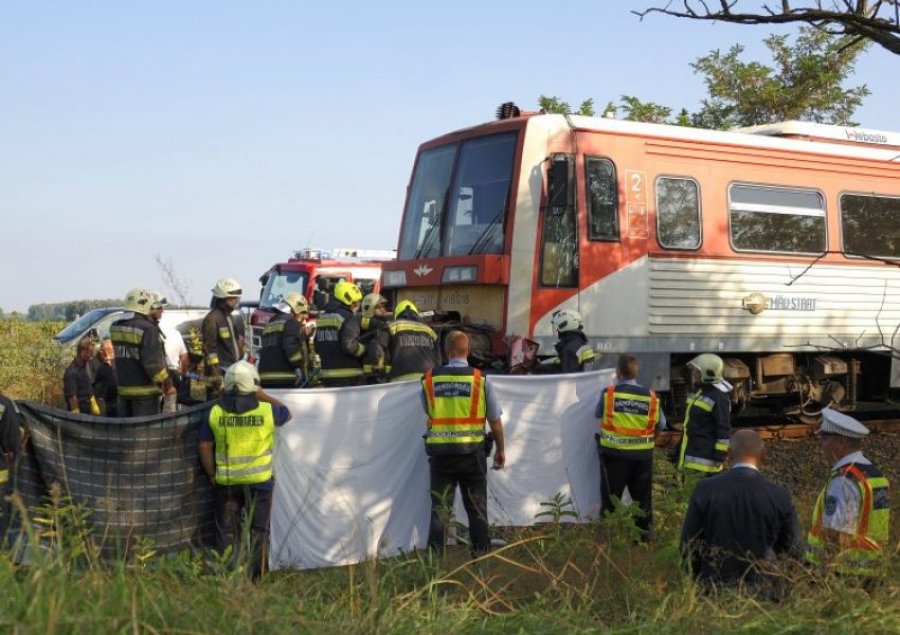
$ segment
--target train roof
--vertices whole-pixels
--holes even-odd
[[[736,132],[807,140],[811,140],[877,147],[890,148],[900,150],[900,133],[847,126],[842,126],[800,121],[787,121],[777,123],[738,128]]]
[[[570,129],[683,140],[716,144],[779,149],[804,153],[850,157],[895,163],[900,168],[900,133],[852,127],[792,121],[722,131],[672,125],[629,121],[605,117],[592,117],[576,115],[567,116],[555,114],[524,113],[520,116],[503,119],[455,131],[427,142],[423,146],[431,146],[449,142],[459,135],[477,132],[536,126],[545,129],[548,135],[563,132]]]

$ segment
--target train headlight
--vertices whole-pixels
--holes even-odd
[[[477,278],[477,267],[473,265],[468,266],[460,266],[448,267],[443,270],[442,277],[442,283],[460,282],[475,282]]]
[[[383,287],[401,287],[406,286],[407,282],[406,272],[402,270],[396,270],[392,271],[383,271]]]

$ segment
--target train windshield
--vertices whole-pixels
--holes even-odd
[[[503,253],[505,224],[510,198],[510,189],[517,133],[505,133],[471,139],[426,150],[419,155],[406,207],[398,255],[399,259],[412,259],[479,254]]]

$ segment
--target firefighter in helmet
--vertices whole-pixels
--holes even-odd
[[[592,369],[595,357],[595,353],[583,331],[583,320],[580,312],[570,309],[563,309],[554,312],[551,319],[552,326],[558,338],[555,348],[558,355],[541,363],[539,367],[540,372],[557,373],[571,373],[582,372]]]
[[[693,385],[699,384],[696,390],[688,396],[679,455],[678,467],[685,472],[703,475],[710,475],[720,471],[727,454],[731,432],[730,417],[730,400],[728,394],[733,387],[723,377],[725,363],[718,355],[708,353],[699,355],[686,364],[691,370]]]
[[[387,307],[388,302],[386,298],[378,293],[372,292],[362,298],[360,312],[351,319],[359,321],[360,341],[367,347],[364,364],[364,372],[370,384],[382,382],[387,370],[384,359],[384,352],[378,341],[381,334],[386,328],[392,316]]]
[[[223,551],[231,545],[234,560],[238,562],[244,547],[243,536],[249,534],[250,542],[249,564],[251,577],[256,580],[263,574],[267,560],[269,525],[274,479],[273,468],[275,427],[282,425],[292,418],[287,407],[262,389],[256,368],[248,362],[241,360],[230,366],[225,373],[222,394],[201,424],[198,436],[198,451],[203,469],[214,487],[214,507],[218,548]]]
[[[440,343],[437,334],[427,325],[423,323],[420,313],[414,303],[409,300],[403,300],[396,305],[394,312],[394,318],[378,336],[378,346],[385,354],[386,362],[390,367],[387,373],[387,379],[391,382],[420,379],[425,372],[441,364]]]
[[[118,387],[117,413],[118,417],[150,416],[161,413],[161,396],[174,395],[176,391],[169,375],[163,344],[158,327],[149,317],[155,297],[152,293],[142,288],[134,288],[127,293],[124,308],[133,313],[132,317],[118,321],[111,325],[109,335],[115,350],[115,369]]]
[[[274,306],[278,312],[263,329],[259,363],[259,373],[263,387],[284,388],[303,386],[311,379],[313,356],[305,324],[309,314],[309,308],[306,298],[300,293],[294,291],[286,293]]]
[[[364,374],[363,365],[366,347],[361,340],[361,321],[351,319],[358,312],[363,295],[358,286],[350,281],[342,280],[335,287],[333,295],[327,304],[323,313],[316,321],[315,348],[321,359],[321,383],[327,387],[360,385]]]
[[[243,322],[239,315],[235,316],[235,311],[238,307],[242,293],[241,284],[233,278],[223,278],[218,280],[212,290],[211,309],[204,318],[201,327],[206,373],[211,380],[211,389],[207,398],[212,398],[218,393],[225,370],[243,357],[245,331]]]

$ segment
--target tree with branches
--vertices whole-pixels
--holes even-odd
[[[742,59],[744,46],[734,45],[726,52],[716,50],[690,64],[695,72],[703,77],[708,93],[700,109],[692,113],[652,102],[645,102],[634,96],[621,95],[619,103],[609,102],[602,112],[607,115],[614,114],[626,120],[654,123],[664,123],[713,129],[726,129],[791,120],[799,120],[838,125],[855,125],[851,118],[870,90],[864,85],[845,89],[844,82],[854,73],[856,60],[868,43],[850,44],[845,37],[834,36],[804,25],[791,43],[786,35],[770,35],[764,42],[772,57],[772,64]],[[545,111],[572,114],[586,114],[572,111],[568,103],[557,98],[542,96],[540,102]]]
[[[176,268],[171,258],[165,258],[159,254],[155,254],[155,261],[161,277],[164,287],[168,289],[177,299],[179,306],[184,307],[190,306],[190,290],[191,284],[189,280],[185,280],[178,275]]]
[[[850,38],[850,45],[863,41],[872,41],[893,53],[900,55],[900,0],[824,0],[804,1],[782,0],[778,2],[750,3],[739,0],[683,0],[677,3],[671,0],[663,6],[654,6],[632,12],[642,19],[649,14],[656,13],[677,17],[699,20],[708,20],[748,25],[805,23],[830,34]],[[741,9],[755,3],[756,9],[746,14]]]

